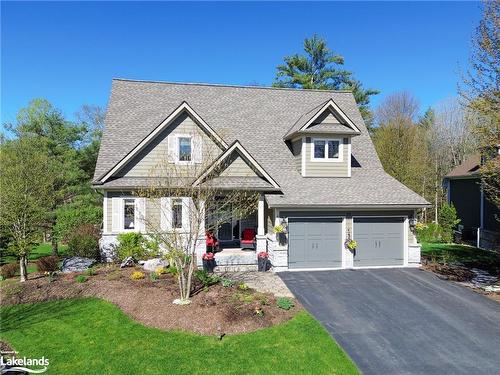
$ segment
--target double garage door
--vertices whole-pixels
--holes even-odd
[[[289,268],[339,268],[343,266],[342,257],[345,252],[342,225],[342,218],[289,218]],[[385,266],[395,266],[404,264],[404,219],[399,217],[353,217],[353,225],[352,236],[357,242],[357,248],[351,259],[346,259],[344,264],[356,267]]]

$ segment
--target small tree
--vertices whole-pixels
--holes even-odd
[[[25,281],[27,277],[27,261],[30,251],[40,238],[40,231],[52,202],[51,188],[53,184],[50,159],[41,150],[40,142],[30,137],[23,137],[16,140],[6,142],[1,148],[0,157],[0,197],[1,201],[0,210],[0,224],[6,231],[9,238],[9,246],[19,258],[20,264],[20,281]]]
[[[160,224],[146,215],[143,219],[146,225],[148,234],[157,242],[172,266],[179,270],[177,274],[180,298],[173,302],[181,304],[187,304],[191,293],[193,273],[196,265],[196,250],[201,241],[205,242],[205,232],[217,232],[219,225],[233,218],[243,218],[256,212],[259,194],[248,190],[228,190],[218,185],[217,176],[228,164],[222,163],[216,166],[211,165],[220,150],[213,148],[204,143],[202,157],[188,165],[173,164],[169,157],[158,163],[150,172],[150,185],[135,193],[140,197],[148,198],[148,205],[152,205],[160,214]],[[198,184],[194,184],[201,174],[212,167],[211,172]],[[201,140],[200,134],[196,132],[191,137],[196,140]],[[201,149],[202,145],[195,142],[195,147]]]
[[[460,223],[460,219],[458,219],[457,215],[456,210],[453,204],[449,205],[450,204],[444,204],[441,208],[439,212],[439,222],[442,229],[442,240],[447,243],[453,242],[453,232],[456,225]]]

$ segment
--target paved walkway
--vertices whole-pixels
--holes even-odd
[[[430,273],[417,269],[377,269],[373,270],[353,270],[279,273],[280,276],[302,304],[320,321],[351,357],[364,374],[454,374],[500,374],[500,304],[457,284],[442,280]]]
[[[285,284],[277,274],[269,271],[267,272],[244,271],[242,272],[231,272],[226,274],[229,278],[238,282],[243,282],[252,288],[260,292],[272,293],[276,296],[282,297],[294,297],[293,295]]]

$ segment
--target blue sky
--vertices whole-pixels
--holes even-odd
[[[1,122],[14,121],[17,110],[34,97],[45,97],[71,118],[82,104],[106,105],[112,77],[173,81],[236,84],[271,84],[275,74],[275,67],[283,61],[283,57],[301,51],[303,39],[316,33],[326,38],[331,48],[345,57],[345,67],[367,86],[379,89],[382,93],[373,99],[374,106],[388,94],[407,89],[419,99],[423,108],[455,95],[459,76],[459,65],[464,67],[467,62],[471,36],[480,18],[479,2],[406,3],[408,2],[262,3],[142,3],[124,2],[93,3],[57,2],[49,3],[1,2]]]

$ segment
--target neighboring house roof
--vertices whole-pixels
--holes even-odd
[[[478,177],[481,159],[480,154],[475,154],[467,159],[461,164],[455,168],[444,177],[450,179],[457,178],[469,178]]]
[[[114,79],[105,122],[105,127],[95,173],[95,182],[113,168],[175,110],[183,101],[229,144],[238,141],[279,186],[284,195],[265,195],[270,206],[301,205],[345,205],[362,206],[379,205],[402,206],[422,206],[428,204],[424,199],[385,173],[379,160],[352,93],[343,91],[306,90],[200,84],[171,83]],[[352,138],[352,171],[351,178],[302,177],[296,166],[294,158],[283,138],[305,113],[315,112],[302,122],[306,124],[331,99],[360,131],[360,135]],[[108,181],[101,186],[118,188],[122,184],[132,185],[140,182],[125,178]]]

